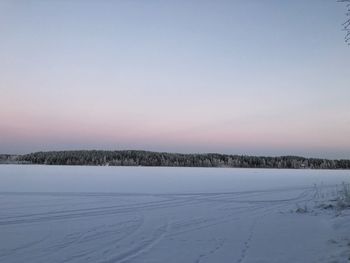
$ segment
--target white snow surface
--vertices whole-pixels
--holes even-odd
[[[337,185],[350,181],[349,171],[200,168],[97,167],[20,165],[0,165],[0,262],[34,262],[99,262],[103,263],[130,262],[174,263],[183,262],[277,263],[350,262],[350,214],[348,210],[322,209],[317,206],[335,198]],[[306,209],[306,213],[295,213],[298,208]]]

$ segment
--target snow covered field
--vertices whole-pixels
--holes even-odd
[[[341,212],[331,209],[323,209],[317,207],[336,197],[336,185],[350,181],[350,171],[282,170],[203,168],[153,168],[131,167],[84,167],[17,165],[0,165],[0,262],[104,262],[182,262],[213,262],[248,263],[349,262],[350,252],[350,213],[346,210]]]

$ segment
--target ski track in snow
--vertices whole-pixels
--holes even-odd
[[[231,262],[242,263],[246,262],[258,227],[261,219],[267,216],[292,210],[299,204],[310,204],[322,199],[319,191],[328,191],[333,185],[323,185],[320,189],[312,186],[268,189],[264,190],[202,193],[139,194],[105,193],[49,193],[1,192],[0,233],[2,233],[0,249],[0,262],[9,262],[82,262],[118,263],[133,262],[143,262],[144,257],[150,262],[177,262],[163,251],[175,247],[180,253],[189,255],[181,262],[193,262],[197,263],[214,262],[216,257],[226,253],[229,260],[220,262]],[[17,200],[6,205],[6,200]],[[7,244],[5,238],[10,239]]]
[[[0,226],[28,224],[59,220],[67,220],[91,217],[107,216],[147,211],[156,210],[168,209],[187,206],[195,206],[208,203],[216,205],[247,204],[242,206],[232,207],[230,213],[222,217],[211,217],[189,220],[186,222],[174,224],[172,233],[168,233],[169,224],[163,226],[155,230],[148,239],[140,240],[138,245],[131,249],[103,262],[107,263],[112,262],[126,262],[151,249],[165,235],[174,236],[189,232],[205,229],[216,225],[235,220],[240,213],[247,213],[247,212],[260,214],[282,203],[300,201],[307,201],[308,194],[309,190],[303,190],[298,196],[286,199],[282,199],[264,200],[262,197],[257,200],[250,200],[249,197],[260,197],[267,193],[276,192],[277,190],[258,192],[226,193],[211,193],[187,195],[180,194],[164,195],[159,195],[151,196],[160,198],[171,197],[164,200],[131,204],[106,206],[78,209],[70,209],[13,216],[0,216]],[[84,233],[72,233],[62,239],[60,244],[45,248],[49,251],[52,250],[60,250],[78,243],[90,242],[107,234],[113,234],[113,230],[108,228],[103,232],[99,231],[97,226]],[[1,250],[0,258],[4,258],[5,256],[41,243],[42,239],[25,245],[19,246],[5,253]],[[248,238],[244,243],[244,247],[241,252],[241,258],[236,262],[242,262],[244,258],[253,234],[254,225],[250,230]],[[212,255],[223,246],[222,242],[207,252]],[[98,194],[90,195],[82,195],[72,195],[76,197],[93,198]],[[206,255],[200,255],[196,262],[200,262]],[[128,194],[127,197],[134,197]],[[10,195],[15,195],[15,193],[10,193]],[[127,231],[127,235],[132,234]],[[116,197],[123,196],[118,194]],[[54,196],[49,193],[48,196]],[[112,198],[116,198],[113,194]]]

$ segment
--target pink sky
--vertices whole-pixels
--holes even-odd
[[[340,3],[294,1],[289,4],[272,1],[263,5],[258,1],[248,3],[241,1],[194,5],[185,2],[175,5],[170,2],[149,6],[141,3],[109,2],[99,5],[92,3],[87,5],[77,0],[73,6],[66,2],[48,3],[44,1],[32,2],[27,5],[4,0],[0,5],[0,153],[22,153],[41,150],[86,149],[137,149],[186,152],[220,152],[236,154],[279,155],[298,155],[335,158],[350,158],[350,90],[349,85],[350,51],[344,40],[340,25],[344,18],[344,8]]]

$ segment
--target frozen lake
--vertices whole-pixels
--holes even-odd
[[[216,168],[158,168],[136,167],[91,167],[16,165],[0,165],[0,262],[112,262],[228,262],[232,263],[331,262],[348,262],[349,253],[350,221],[347,211],[340,213],[316,208],[320,204],[335,198],[337,188],[343,181],[350,182],[350,171],[310,170],[232,169]],[[307,213],[296,213],[297,208],[307,208]]]

